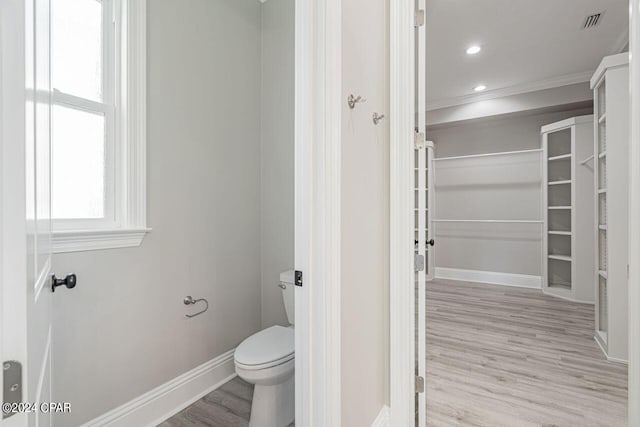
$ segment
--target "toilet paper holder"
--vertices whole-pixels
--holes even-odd
[[[207,300],[203,298],[197,299],[195,299],[191,296],[188,296],[184,297],[183,302],[186,305],[194,305],[200,302],[204,302],[206,307],[202,310],[196,313],[192,314],[185,314],[186,319],[187,318],[192,318],[197,316],[207,311],[209,307],[209,304]]]

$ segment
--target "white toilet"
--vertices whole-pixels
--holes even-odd
[[[249,427],[286,427],[294,421],[295,412],[294,397],[294,358],[295,354],[294,333],[294,271],[290,270],[280,274],[280,283],[287,317],[290,327],[273,326],[258,332],[245,339],[237,348],[234,355],[236,373],[244,380],[255,385]]]

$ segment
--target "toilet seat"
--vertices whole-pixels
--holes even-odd
[[[293,329],[276,325],[260,331],[244,340],[237,348],[234,356],[236,365],[246,370],[258,370],[265,369],[285,363],[294,358],[295,354],[294,333]]]

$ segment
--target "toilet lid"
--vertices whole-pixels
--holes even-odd
[[[252,366],[269,364],[284,359],[290,359],[295,350],[294,339],[294,329],[275,325],[258,332],[245,339],[235,350],[235,361],[241,365]]]

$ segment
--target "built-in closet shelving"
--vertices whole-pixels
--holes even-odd
[[[628,155],[629,151],[628,66],[628,53],[604,57],[591,80],[591,87],[594,92],[594,114],[597,119],[594,125],[594,173],[595,220],[594,224],[595,258],[595,268],[593,272],[596,290],[596,339],[607,356],[614,360],[627,360],[627,315],[628,211]]]
[[[594,224],[593,205],[593,168],[580,162],[593,154],[593,116],[589,115],[571,118],[541,127],[543,151],[543,209],[544,225],[543,248],[543,289],[545,293],[574,301],[591,303],[595,301],[591,273],[593,269],[594,251],[590,230]]]
[[[432,180],[433,169],[430,167],[432,162],[434,147],[433,142],[426,140],[425,146],[415,149],[414,164],[414,230],[415,254],[423,257],[425,265],[423,270],[427,280],[433,279],[434,271],[434,254],[432,242],[432,231],[431,211],[433,192],[433,178]],[[416,272],[416,276],[422,273]]]

